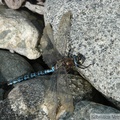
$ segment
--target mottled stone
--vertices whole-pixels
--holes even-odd
[[[9,8],[14,9],[19,9],[26,0],[22,0],[18,1],[20,0],[14,0],[16,1],[12,0],[13,1],[9,0],[4,0],[5,3]]]
[[[104,106],[104,105],[88,101],[82,101],[80,102],[75,105],[75,109],[73,115],[72,115],[69,117],[65,117],[64,120],[92,120],[97,119],[95,120],[99,119],[97,118],[98,116],[100,120],[107,119],[111,120],[115,120],[115,119],[119,120],[120,118],[120,111],[114,108],[108,106]],[[62,118],[59,120],[63,120]],[[116,115],[116,119],[115,117]],[[101,119],[100,118],[101,116]]]
[[[41,120],[44,118],[45,118],[45,114],[43,110],[41,109],[41,105],[44,100],[45,92],[45,88],[42,80],[44,79],[43,78],[39,79],[35,79],[27,81],[25,81],[16,85],[16,86],[8,95],[8,99],[12,110],[19,115],[29,117],[29,115],[30,115],[34,116],[34,120],[36,118],[42,119]]]
[[[42,2],[40,2],[36,4],[31,4],[30,2],[26,1],[25,5],[23,6],[34,12],[42,15],[44,14],[44,9],[45,11],[44,7],[44,3]]]
[[[19,55],[14,53],[15,54],[8,52],[10,51],[0,50],[0,81],[7,81],[12,80],[18,77],[27,73],[29,73],[33,71],[32,67],[31,66],[24,58]]]
[[[68,85],[70,88],[71,93],[68,90],[64,89],[63,83],[59,83],[56,87],[56,81],[55,83],[56,78],[55,80],[52,79],[56,76],[44,76],[40,77],[30,80],[19,83],[15,86],[8,95],[8,98],[7,98],[11,107],[12,111],[19,116],[30,117],[31,115],[35,117],[33,118],[39,119],[46,118],[46,120],[50,118],[49,117],[53,119],[50,114],[50,113],[55,115],[56,118],[58,118],[65,113],[66,116],[68,106],[66,105],[71,101],[64,101],[64,97],[68,99],[70,95],[73,95],[74,98],[80,96],[80,98],[79,100],[83,99],[87,95],[86,99],[89,100],[92,98],[90,97],[92,90],[92,86],[91,89],[89,83],[85,82],[85,80],[83,80],[78,76],[68,75],[68,81],[69,81]],[[72,109],[70,105],[68,109]],[[62,82],[65,81],[64,79],[60,81]],[[60,100],[63,100],[60,105]],[[76,86],[76,80],[78,84]],[[55,114],[56,112],[57,110],[57,114]],[[65,94],[66,96],[66,97],[64,96]],[[55,88],[58,87],[60,88]],[[59,97],[59,101],[58,99]],[[58,111],[59,109],[59,113]],[[52,88],[49,88],[50,87]],[[64,91],[65,90],[67,91]],[[54,101],[51,101],[52,100]],[[50,101],[52,102],[49,102]]]
[[[37,45],[40,35],[39,31],[38,30],[32,22],[28,15],[26,14],[21,13],[17,11],[15,11],[11,9],[6,8],[2,6],[0,6],[0,27],[1,25],[0,34],[0,48],[7,49],[11,51],[11,52],[15,52],[14,51],[29,58],[30,59],[35,59],[39,57],[41,55],[38,49],[37,50]],[[38,23],[37,28],[39,25]]]
[[[119,6],[120,2],[119,0],[115,1],[109,0],[101,0],[93,1],[89,0],[79,1],[80,0],[73,1],[65,0],[67,1],[61,0],[56,0],[58,1],[52,0],[53,1],[47,0],[45,5],[46,9],[45,16],[45,23],[51,23],[54,31],[54,38],[59,37],[55,35],[58,31],[59,29],[59,23],[62,16],[65,12],[70,11],[71,11],[72,15],[71,22],[71,30],[69,35],[69,39],[67,43],[72,49],[72,51],[75,55],[79,52],[83,54],[86,58],[84,65],[92,64],[89,68],[85,69],[78,69],[80,73],[81,74],[85,76],[94,87],[105,95],[109,100],[111,97],[113,102],[117,103],[117,106],[120,106],[120,95],[119,97],[120,89],[119,85],[120,83],[120,33],[120,27],[119,22],[120,24]],[[57,41],[57,44],[59,44],[59,41]],[[61,48],[56,48],[59,49]]]
[[[85,99],[88,100],[92,100],[94,92],[95,91],[91,84],[83,78],[77,75],[68,75],[68,82],[70,89],[71,92],[70,92],[73,96],[74,100],[75,100],[79,101],[84,99],[85,101]]]
[[[48,120],[46,116],[45,118],[45,114],[44,117],[42,111],[38,110],[40,111],[36,112],[36,114],[31,114],[29,113],[25,115],[23,115],[19,113],[17,112],[19,111],[15,111],[11,106],[11,102],[10,104],[9,99],[5,99],[4,101],[0,101],[0,109],[1,107],[0,112],[0,116],[1,120]]]

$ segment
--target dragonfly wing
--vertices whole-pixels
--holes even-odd
[[[60,105],[57,115],[56,119],[57,118],[58,118],[62,115],[60,114],[64,114],[66,112],[72,113],[74,109],[73,103],[73,99],[72,94],[67,94],[70,93],[69,86],[68,87],[68,82],[67,73],[64,67],[61,67],[59,70],[59,72],[57,78],[57,89],[60,101],[61,107]]]
[[[56,47],[62,56],[65,56],[65,52],[67,51],[67,46],[69,42],[70,38],[70,34],[71,22],[71,15],[72,17],[71,11],[69,11],[64,14],[63,15],[60,21],[58,30],[56,34],[55,35],[56,40],[55,38]]]
[[[48,115],[51,120],[56,120],[56,114],[58,105],[57,90],[57,75],[56,70],[52,75],[49,81],[47,81],[47,90],[46,90],[44,102],[43,107],[44,109],[46,106],[48,113]]]
[[[42,52],[43,57],[43,61],[50,67],[54,66],[55,65],[57,61],[61,59],[61,56],[57,50],[53,45],[51,41],[53,40],[51,39],[54,39],[53,35],[53,31],[51,25],[49,24],[47,24],[44,29],[42,39],[41,37],[41,42],[40,43],[41,47],[43,54]]]

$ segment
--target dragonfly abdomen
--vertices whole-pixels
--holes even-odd
[[[47,70],[41,71],[36,72],[27,74],[23,76],[21,76],[16,79],[12,80],[8,82],[8,85],[12,85],[20,82],[34,78],[38,76],[46,75],[47,74],[54,72],[54,71],[55,70],[53,66],[52,68]]]

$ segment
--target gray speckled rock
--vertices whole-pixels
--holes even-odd
[[[20,12],[9,9],[2,6],[0,6],[0,23],[1,27],[0,32],[0,48],[7,49],[11,51],[11,52],[15,52],[14,51],[29,58],[30,59],[35,59],[39,57],[41,55],[37,48],[37,43],[39,39],[39,32],[35,26],[31,22],[29,17],[22,14]]]
[[[8,95],[9,105],[10,103],[11,108],[14,112],[20,116],[28,117],[32,115],[34,120],[36,117],[37,119],[44,120],[46,117],[46,120],[47,120],[47,117],[44,112],[41,108],[41,105],[44,99],[45,93],[45,87],[42,80],[43,80],[42,76],[40,79],[35,79],[23,82],[16,85],[16,86]]]
[[[12,108],[10,103],[8,99],[3,100],[5,101],[0,101],[0,109],[1,107],[0,112],[0,116],[1,120],[47,120],[49,119],[45,118],[45,114],[43,117],[42,112],[43,111],[38,111],[38,114],[33,114],[35,115],[28,113],[28,115],[26,115],[26,116],[19,113],[17,112],[19,111],[16,111]],[[39,113],[39,118],[36,118],[36,117]]]
[[[82,1],[76,0],[77,1],[61,0],[55,0],[49,1],[51,0],[46,0],[46,6],[45,4],[46,9],[45,16],[45,23],[51,23],[53,27],[55,37],[59,37],[56,35],[58,28],[60,19],[63,14],[64,13],[70,10],[72,13],[72,20],[71,25],[70,38],[68,43],[70,44],[73,50],[73,53],[76,54],[79,52],[83,54],[86,58],[84,65],[89,65],[87,64],[94,63],[88,68],[83,70],[79,69],[79,72],[85,76],[95,88],[104,94],[108,99],[111,98],[113,102],[117,102],[117,105],[120,109],[120,95],[119,97],[120,89],[119,85],[120,83],[120,33],[120,27],[119,6],[120,2],[119,0],[115,1],[109,0],[104,1],[100,0],[95,1],[87,0]],[[57,43],[59,44],[58,40]]]
[[[42,14],[43,16],[44,12],[44,3],[42,2],[40,2],[36,4],[31,4],[30,2],[26,1],[25,5],[23,6],[34,12],[39,13],[37,14]]]
[[[31,66],[24,58],[19,55],[8,52],[10,51],[0,50],[0,81],[8,81],[16,78],[17,77],[18,77],[27,73],[33,71],[33,70]]]
[[[8,95],[9,104],[10,104],[12,111],[19,116],[23,116],[30,117],[30,115],[34,116],[34,120],[36,118],[42,120],[42,118],[44,118],[48,119],[49,113],[53,113],[53,111],[57,109],[62,105],[58,105],[59,103],[56,104],[54,99],[56,98],[56,90],[53,83],[50,79],[51,79],[51,76],[43,76],[34,79],[22,82],[16,85],[15,87]],[[73,94],[74,98],[80,96],[79,100],[84,99],[82,98],[89,100],[91,99],[92,88],[91,85],[84,80],[77,76],[69,75],[69,84],[71,92],[69,93],[67,93],[69,91],[66,91],[66,95]],[[51,82],[53,87],[54,88],[52,92],[50,90],[52,89],[49,89],[50,85]],[[62,93],[60,97],[64,96],[65,93]],[[49,103],[50,99],[52,99],[53,101]],[[54,108],[50,111],[50,107]],[[59,90],[62,87],[64,86],[60,86]],[[59,93],[57,92],[58,97],[59,97]],[[48,102],[47,104],[45,101],[45,100]],[[59,92],[61,92],[60,90]]]
[[[120,118],[120,111],[114,108],[108,106],[104,106],[104,105],[88,101],[82,101],[80,102],[75,105],[75,109],[73,115],[71,117],[67,117],[63,119],[65,120],[105,120],[103,119],[116,120],[114,119],[119,120]],[[97,118],[98,116],[99,118],[99,119]],[[59,119],[62,120],[62,119],[63,118]],[[114,117],[117,116],[116,118]],[[101,116],[101,119],[100,118]]]
[[[86,99],[87,100],[92,100],[94,92],[95,91],[91,84],[81,77],[76,75],[68,75],[68,83],[70,88],[71,94],[72,94],[74,99],[78,101],[85,99],[84,100]]]

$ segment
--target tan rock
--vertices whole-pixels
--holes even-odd
[[[7,49],[13,52],[15,51],[16,52],[20,54],[25,56],[30,59],[34,59],[38,58],[41,54],[40,53],[37,49],[37,45],[39,34],[38,30],[37,29],[32,23],[27,16],[23,15],[19,12],[9,9],[3,8],[5,7],[0,7],[0,27],[1,25],[0,32],[0,48]]]

